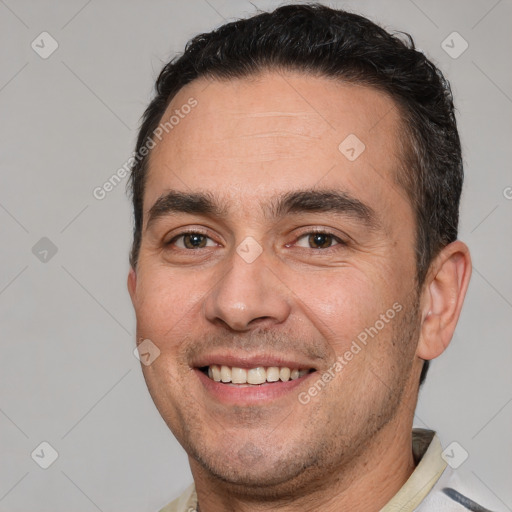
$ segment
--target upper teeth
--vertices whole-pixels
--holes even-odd
[[[308,370],[291,369],[287,367],[258,367],[247,369],[236,367],[231,367],[224,365],[212,365],[208,367],[208,376],[216,382],[239,384],[261,384],[267,382],[275,382],[279,380],[283,381],[294,380],[308,373]]]

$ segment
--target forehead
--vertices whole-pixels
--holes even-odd
[[[395,178],[399,162],[399,134],[400,118],[393,100],[385,94],[372,88],[296,72],[281,73],[268,71],[255,76],[232,80],[197,80],[184,87],[173,99],[161,120],[167,127],[150,156],[144,203],[145,213],[166,189],[217,191],[219,195],[236,197],[245,201],[260,200],[262,196],[317,186],[348,189],[357,195],[361,194],[385,201],[387,196],[397,192]]]

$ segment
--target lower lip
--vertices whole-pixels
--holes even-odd
[[[213,396],[219,401],[227,404],[246,405],[252,405],[270,402],[291,394],[297,387],[302,385],[308,378],[316,372],[309,373],[296,379],[284,382],[280,381],[258,385],[233,385],[215,381],[211,379],[198,369],[193,369],[208,393]]]

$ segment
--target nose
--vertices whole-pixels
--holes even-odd
[[[256,326],[265,327],[282,323],[287,319],[291,311],[290,300],[291,293],[277,276],[277,271],[271,268],[263,252],[255,261],[247,262],[236,251],[228,263],[230,267],[220,280],[213,288],[205,300],[205,316],[210,322],[218,324],[223,323],[233,330],[238,331],[246,331]]]

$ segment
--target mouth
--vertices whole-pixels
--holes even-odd
[[[284,406],[284,401],[289,400],[293,402],[299,388],[307,385],[306,381],[318,371],[313,362],[306,359],[283,354],[241,353],[225,351],[217,353],[204,354],[191,362],[190,366],[199,381],[200,389],[208,395],[209,403],[221,403],[229,406],[272,405],[279,399]]]
[[[316,371],[314,368],[292,368],[285,366],[258,366],[250,368],[244,368],[225,365],[214,364],[207,366],[203,366],[197,369],[211,380],[215,382],[231,386],[240,387],[249,387],[283,383],[296,380]]]

